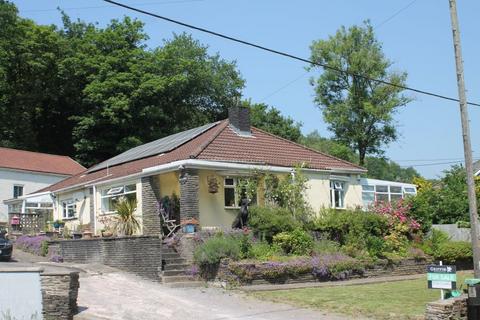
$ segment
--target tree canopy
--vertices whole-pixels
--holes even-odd
[[[244,105],[250,107],[251,125],[253,126],[292,141],[298,142],[302,136],[301,129],[301,124],[288,117],[283,116],[279,110],[274,107],[270,107],[264,103],[255,104],[245,100]]]
[[[348,146],[357,152],[360,165],[364,165],[365,157],[369,154],[375,155],[384,153],[382,147],[397,138],[397,132],[393,116],[400,106],[407,104],[411,99],[401,94],[402,89],[369,79],[374,78],[400,85],[405,85],[407,73],[390,71],[392,63],[383,53],[381,44],[375,37],[373,29],[368,21],[363,26],[341,27],[336,33],[327,40],[314,41],[311,46],[311,60],[317,63],[324,64],[347,72],[340,72],[330,69],[324,69],[319,77],[310,81],[315,88],[315,101],[322,111],[324,119],[333,133],[336,141]],[[311,69],[317,68],[313,65]]]

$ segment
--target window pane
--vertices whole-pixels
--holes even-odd
[[[375,199],[375,194],[371,192],[362,192],[362,200],[365,201],[369,201],[373,202]]]
[[[19,197],[23,195],[23,186],[14,186],[13,189],[13,197],[15,198]]]
[[[402,187],[398,186],[390,186],[390,192],[393,193],[402,193]]]
[[[334,204],[335,208],[343,208],[343,191],[339,190],[335,190],[334,193]]]
[[[27,202],[26,205],[26,207],[32,208],[36,208],[38,207],[38,203],[31,202]]]
[[[373,193],[374,189],[374,186],[366,185],[362,185],[362,190],[365,191],[372,191]]]
[[[233,186],[234,184],[234,179],[232,178],[225,178],[225,186]]]
[[[136,189],[136,185],[134,184],[130,185],[125,186],[124,191],[124,192],[128,192],[135,191]]]
[[[404,189],[406,193],[415,193],[415,188],[407,187],[404,188]]]
[[[224,205],[227,207],[234,207],[236,206],[235,201],[235,189],[233,188],[225,188],[224,191],[224,201],[225,199]]]
[[[391,194],[391,200],[392,202],[397,201],[402,199],[402,194]]]
[[[382,185],[377,185],[376,187],[376,191],[379,192],[388,192],[388,186]]]
[[[376,200],[380,202],[387,202],[389,201],[388,194],[376,194]]]

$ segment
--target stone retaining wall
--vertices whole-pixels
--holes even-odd
[[[45,272],[47,273],[40,273],[43,310],[43,316],[45,320],[68,320],[73,319],[73,315],[78,312],[77,301],[79,285],[79,276],[78,272]]]
[[[453,319],[458,320],[467,320],[467,295],[463,295],[457,298],[452,298],[444,300],[440,300],[433,302],[427,304],[425,316],[425,320],[449,320]]]
[[[65,262],[84,263],[99,263],[113,267],[136,274],[142,277],[155,280],[159,280],[159,273],[161,272],[162,258],[162,240],[155,236],[134,236],[130,237],[103,238],[87,239],[49,241],[49,250],[63,257]]]
[[[231,272],[228,265],[242,262],[232,262],[228,259],[223,259],[217,270],[211,270],[211,279],[215,278],[216,281],[226,282],[243,285],[280,284],[303,283],[325,281],[336,281],[334,280],[320,280],[311,273],[307,273],[294,276],[287,275],[277,279],[265,279],[258,275],[246,281]],[[413,259],[406,259],[394,264],[380,263],[371,268],[366,269],[363,273],[359,272],[353,272],[349,274],[345,280],[350,279],[390,276],[408,275],[425,273],[428,265],[432,262],[428,260],[417,261]]]

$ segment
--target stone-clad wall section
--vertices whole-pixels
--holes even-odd
[[[41,273],[40,275],[42,292],[43,316],[44,320],[69,320],[73,319],[73,315],[78,312],[77,302],[79,283],[79,276],[78,272],[60,272],[56,273]]]
[[[433,302],[427,304],[425,316],[425,320],[466,320],[467,318],[467,295],[463,295],[457,298],[452,298],[444,300],[440,300]]]
[[[113,267],[136,274],[142,277],[155,280],[159,280],[159,273],[161,272],[162,258],[162,243],[160,238],[153,236],[136,236],[132,237],[108,238],[51,241],[49,244],[49,249],[56,250],[57,254],[61,255],[65,262],[86,263],[99,263]]]
[[[152,235],[159,236],[161,233],[161,225],[160,218],[158,212],[158,204],[160,200],[159,183],[154,183],[156,182],[154,177],[150,176],[151,177],[142,177],[141,181],[142,189],[142,202],[143,235]]]
[[[181,172],[180,179],[180,214],[181,220],[184,220],[192,218],[199,219],[199,178],[198,171],[194,169],[186,169]]]

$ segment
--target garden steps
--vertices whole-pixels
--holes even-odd
[[[162,270],[160,278],[161,279],[161,283],[170,287],[181,288],[194,287],[198,287],[204,285],[204,283],[200,281],[195,281],[197,279],[187,274],[191,266],[191,265],[187,263],[186,259],[182,258],[179,253],[172,248],[162,248]]]

